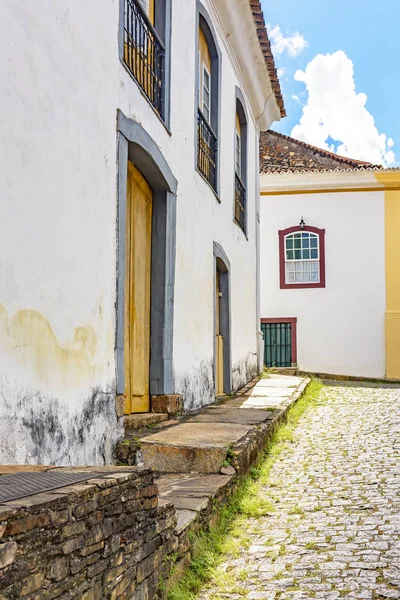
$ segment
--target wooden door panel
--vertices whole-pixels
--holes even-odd
[[[224,384],[223,380],[224,366],[224,362],[223,345],[224,339],[221,334],[220,325],[221,301],[221,297],[220,278],[220,274],[217,270],[216,275],[216,355],[216,394],[220,395],[224,394]]]
[[[129,160],[128,165],[127,207],[127,239],[125,313],[126,318],[125,333],[125,372],[126,376],[125,397],[125,412],[129,414],[133,412],[146,412],[150,410],[149,395],[150,330],[151,254],[152,193],[150,187],[144,178]]]

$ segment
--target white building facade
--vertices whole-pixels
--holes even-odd
[[[258,187],[258,134],[285,113],[273,62],[264,55],[261,40],[268,40],[259,4],[245,0],[163,0],[101,0],[95,4],[66,0],[29,3],[13,0],[1,7],[2,27],[0,69],[3,91],[0,101],[1,158],[0,195],[3,216],[0,227],[0,463],[99,464],[112,462],[115,443],[123,434],[123,414],[150,411],[152,396],[181,394],[187,410],[212,402],[217,393],[231,393],[254,376],[260,366],[259,306],[257,301]]]
[[[265,361],[268,366],[290,367],[297,366],[299,370],[312,373],[383,378],[387,377],[385,343],[386,281],[385,234],[385,186],[378,180],[380,169],[338,157],[270,131],[261,145],[261,158],[264,162],[260,178],[261,202],[261,314],[265,343]],[[283,162],[280,154],[284,150],[290,158]]]

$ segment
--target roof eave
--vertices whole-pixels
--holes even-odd
[[[368,191],[384,190],[385,186],[379,182],[379,174],[386,172],[393,172],[393,170],[370,168],[363,169],[314,171],[296,172],[264,173],[260,174],[260,190],[262,195],[277,194],[290,194],[311,192],[350,191],[358,191],[363,190]],[[400,169],[394,171],[400,175]]]
[[[279,121],[284,113],[279,105],[283,106],[283,100],[280,91],[279,81],[275,70],[275,76],[271,75],[272,70],[268,68],[263,50],[259,32],[255,22],[253,10],[249,0],[238,0],[238,6],[236,10],[232,10],[232,0],[219,0],[217,7],[225,35],[228,40],[239,66],[253,109],[254,117],[261,131],[267,130],[274,121]],[[246,32],[245,39],[242,31]]]

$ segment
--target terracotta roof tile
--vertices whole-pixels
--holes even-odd
[[[260,0],[249,0],[253,15],[261,48],[264,58],[275,97],[282,118],[286,116],[285,108],[276,67],[269,40]]]
[[[341,156],[329,151],[322,149],[271,130],[260,133],[260,173],[289,172],[351,170],[382,169],[382,165],[374,165],[371,163]]]

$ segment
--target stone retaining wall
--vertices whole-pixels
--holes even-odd
[[[168,503],[158,504],[158,491],[149,468],[119,468],[111,475],[97,475],[83,484],[77,484],[0,505],[0,600],[28,599],[33,600],[80,600],[125,599],[149,600],[156,597],[164,579],[168,578],[172,565],[169,554],[174,551],[176,544],[174,533],[176,515],[173,506]]]

